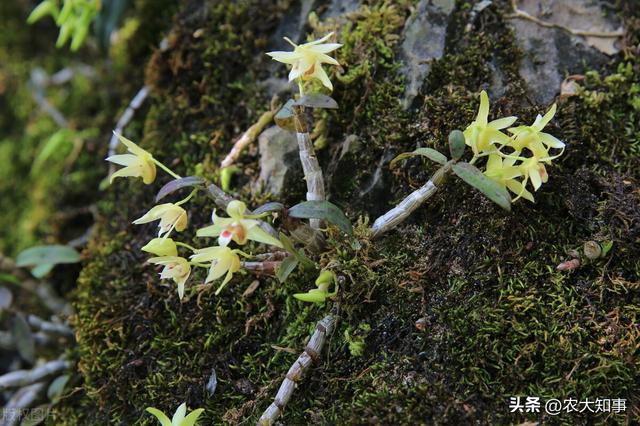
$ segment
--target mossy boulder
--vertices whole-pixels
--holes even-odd
[[[549,130],[568,144],[565,153],[549,171],[550,179],[536,194],[536,204],[519,201],[508,214],[458,180],[449,180],[433,198],[390,234],[372,242],[366,235],[366,225],[428,179],[435,167],[418,158],[390,171],[387,162],[398,153],[423,145],[445,151],[447,133],[466,126],[475,116],[479,90],[493,87],[498,69],[502,83],[500,94],[491,92],[493,116],[516,115],[528,123],[550,106],[531,101],[519,67],[525,56],[508,24],[509,2],[497,2],[474,15],[471,2],[457,1],[446,18],[444,48],[432,61],[408,110],[400,102],[406,91],[401,45],[407,22],[420,4],[408,1],[319,5],[302,31],[318,35],[334,30],[343,46],[336,55],[343,67],[332,70],[338,111],[314,113],[327,147],[319,151],[321,166],[328,171],[329,196],[356,224],[356,237],[346,238],[331,227],[327,233],[327,250],[316,259],[345,278],[336,301],[340,320],[323,359],[286,407],[285,424],[511,424],[530,420],[584,425],[594,420],[623,424],[638,416],[638,353],[640,224],[638,174],[640,59],[631,47],[595,71],[583,68],[586,77],[576,95],[559,100],[559,111]],[[151,207],[163,179],[148,187],[135,180],[117,180],[100,200],[97,230],[84,254],[86,259],[75,294],[78,366],[84,382],[79,390],[55,409],[54,424],[154,424],[143,408],[151,405],[169,412],[185,400],[191,408],[204,407],[206,424],[254,422],[271,401],[283,377],[316,324],[331,307],[302,304],[291,295],[310,289],[314,274],[296,271],[284,285],[270,276],[238,275],[219,296],[191,285],[182,304],[173,286],[160,281],[140,249],[155,233],[153,225],[136,227],[130,222]],[[275,67],[264,54],[304,7],[292,1],[189,1],[181,4],[167,37],[168,49],[154,51],[147,64],[145,81],[153,90],[148,109],[126,133],[179,173],[218,179],[218,165],[237,137],[270,107],[270,74],[285,77],[285,67]],[[569,414],[551,418],[539,413],[509,413],[508,397],[521,395],[565,399],[626,398],[627,412],[615,415]],[[255,207],[269,198],[250,191],[260,172],[256,150],[239,159],[240,173],[233,178],[233,193]],[[180,239],[190,242],[195,229],[209,223],[213,204],[203,195],[190,201],[190,226]],[[637,10],[622,1],[616,12],[627,26],[627,43],[637,42]],[[579,251],[587,240],[613,246],[604,257],[589,261]],[[278,201],[292,206],[305,195],[304,181],[292,182]],[[572,257],[580,258],[581,266],[571,272],[557,270],[556,265]],[[213,370],[218,380],[214,394],[206,389]],[[256,279],[260,285],[249,295],[242,294]],[[359,141],[342,155],[346,139]],[[202,282],[203,272],[198,270],[190,283]]]

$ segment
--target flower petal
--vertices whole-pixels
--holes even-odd
[[[302,55],[298,52],[276,51],[272,52],[265,53],[273,59],[279,62],[287,64],[294,64]]]
[[[106,158],[106,161],[112,162],[112,163],[124,166],[138,165],[141,161],[138,157],[132,154],[119,154],[117,155],[113,155]]]
[[[318,63],[314,72],[313,77],[315,77],[319,79],[325,87],[326,87],[330,90],[333,90],[333,86],[328,76],[320,64]]]
[[[324,54],[329,53],[343,46],[341,45],[343,44],[333,43],[325,43],[327,44],[316,45],[311,48],[315,52]]]
[[[544,143],[549,146],[553,148],[559,149],[565,147],[565,143],[558,139],[554,136],[550,134],[544,132],[540,132],[539,134],[542,141]]]
[[[175,425],[179,425],[183,420],[186,414],[186,403],[182,403],[177,409],[172,418],[172,424]]]
[[[517,119],[517,117],[513,116],[508,116],[510,117],[506,117],[499,119],[494,120],[488,123],[488,126],[494,129],[500,130],[508,127],[512,125]]]
[[[254,241],[278,247],[283,248],[282,243],[277,239],[269,234],[259,226],[247,227],[247,238]]]
[[[482,126],[486,126],[488,121],[489,105],[489,101],[487,93],[483,90],[480,94],[480,104],[478,112],[476,119],[476,123]]]

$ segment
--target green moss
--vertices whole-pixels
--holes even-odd
[[[639,369],[637,357],[639,219],[637,181],[618,176],[617,171],[630,172],[639,159],[616,133],[598,133],[600,149],[621,148],[622,166],[614,166],[606,155],[574,155],[588,131],[610,127],[611,117],[594,114],[593,91],[606,92],[604,102],[629,124],[635,113],[632,99],[624,94],[636,82],[624,66],[610,70],[622,76],[589,81],[585,92],[562,106],[553,133],[567,141],[569,148],[532,204],[516,203],[512,214],[503,213],[472,189],[454,179],[398,229],[379,241],[369,241],[365,218],[356,226],[356,237],[346,239],[332,228],[327,235],[327,249],[317,261],[340,275],[339,320],[324,361],[298,389],[286,410],[284,421],[291,424],[419,424],[510,423],[537,419],[509,417],[507,399],[513,395],[589,398],[618,397],[632,400]],[[274,395],[283,376],[328,306],[307,306],[289,296],[307,290],[315,277],[313,271],[296,271],[285,285],[263,276],[256,292],[246,297],[241,294],[255,278],[249,275],[237,277],[218,298],[191,285],[186,303],[179,303],[173,286],[161,283],[138,249],[154,234],[153,225],[133,228],[129,222],[149,207],[162,181],[146,188],[136,181],[118,181],[101,205],[97,236],[85,254],[92,259],[82,272],[76,295],[79,352],[84,394],[60,409],[63,414],[79,407],[66,424],[153,423],[142,411],[149,405],[169,411],[185,400],[190,407],[204,407],[208,424],[254,422]],[[477,93],[491,82],[490,60],[500,66],[507,78],[507,95],[494,104],[492,114],[519,114],[526,123],[545,106],[521,107],[523,88],[517,72],[520,54],[502,17],[502,6],[489,8],[470,34],[462,31],[470,16],[466,2],[459,2],[452,18],[447,53],[433,65],[416,111],[402,112],[398,98],[404,92],[394,48],[412,3],[373,2],[346,16],[312,24],[318,34],[339,26],[344,47],[337,52],[344,69],[337,71],[334,97],[342,109],[323,114],[327,147],[320,156],[325,169],[346,135],[357,135],[366,149],[350,153],[350,165],[330,173],[332,200],[345,207],[351,218],[373,216],[423,183],[431,171],[422,161],[412,160],[392,174],[382,170],[387,185],[375,196],[359,197],[382,156],[426,145],[442,149],[449,130],[464,127],[476,113]],[[155,53],[147,68],[147,82],[154,87],[154,98],[143,125],[134,122],[129,130],[136,140],[181,174],[216,176],[219,161],[235,137],[265,109],[269,101],[254,82],[267,62],[260,53],[286,5],[272,6],[258,1],[184,5],[169,36],[170,50]],[[587,240],[614,241],[609,257],[589,262],[574,272],[558,272],[556,266]],[[236,182],[240,196],[251,200],[248,182],[257,172],[256,160],[247,156],[240,161],[244,173]],[[193,200],[190,230],[209,222],[211,203],[200,195]],[[214,368],[219,384],[212,396],[204,388]],[[424,319],[424,331],[414,327],[417,319]],[[588,124],[574,110],[590,115]],[[202,270],[191,281],[201,282]],[[608,421],[622,423],[622,415]]]

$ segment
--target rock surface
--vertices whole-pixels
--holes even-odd
[[[399,56],[404,65],[401,70],[406,79],[406,88],[402,103],[405,109],[409,107],[419,91],[430,70],[430,61],[442,57],[444,51],[448,18],[453,11],[455,2],[451,0],[421,0],[408,20],[403,35],[403,41],[400,48]]]
[[[289,131],[284,130],[277,126],[272,126],[264,131],[259,137],[260,167],[260,175],[253,190],[271,193],[276,197],[282,194],[286,180],[294,174],[301,173],[301,169],[298,158],[298,148],[295,134]]]
[[[525,54],[520,66],[520,74],[527,84],[531,98],[539,103],[549,104],[559,92],[561,83],[567,74],[579,74],[590,68],[599,68],[610,60],[609,56],[619,51],[618,41],[617,37],[584,37],[573,35],[565,29],[555,27],[549,28],[527,19],[515,18],[509,20],[518,44]],[[543,21],[572,30],[609,33],[621,31],[621,24],[614,18],[607,15],[600,2],[591,0],[564,1],[558,0],[521,0],[516,3],[519,9]]]

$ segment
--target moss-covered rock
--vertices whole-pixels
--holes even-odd
[[[326,171],[347,135],[355,135],[361,146],[342,158],[329,177],[330,198],[359,223],[355,237],[346,239],[331,228],[327,236],[327,249],[317,261],[345,277],[338,298],[340,320],[324,360],[294,395],[284,414],[286,424],[467,424],[506,424],[535,419],[569,424],[588,423],[593,417],[577,414],[551,419],[539,414],[509,414],[508,397],[518,395],[581,399],[603,397],[628,399],[628,411],[605,420],[621,424],[637,415],[638,347],[640,217],[638,207],[637,52],[615,58],[603,74],[589,74],[581,92],[562,103],[550,131],[568,143],[566,153],[549,172],[550,180],[536,195],[536,204],[518,202],[508,215],[458,180],[450,180],[433,199],[387,237],[370,242],[363,221],[384,211],[426,180],[434,167],[416,158],[390,172],[386,162],[396,154],[422,145],[444,150],[447,132],[465,126],[475,115],[478,91],[491,86],[498,67],[506,82],[503,96],[493,100],[492,115],[517,115],[527,123],[549,106],[529,104],[517,64],[523,57],[504,18],[509,6],[499,1],[484,11],[465,33],[472,6],[459,0],[450,18],[444,56],[433,64],[412,109],[404,111],[399,100],[404,91],[397,51],[399,37],[415,3],[373,1],[341,16],[312,18],[310,28],[319,34],[336,29],[344,46],[336,54],[343,67],[334,71],[337,112],[317,113],[328,146],[318,154]],[[117,181],[100,202],[100,216],[75,295],[79,369],[84,379],[83,388],[55,412],[55,424],[153,424],[143,408],[151,405],[169,411],[185,400],[190,407],[204,407],[207,424],[254,422],[268,404],[311,330],[330,307],[304,305],[290,296],[311,287],[313,273],[296,272],[284,285],[269,277],[239,276],[218,296],[190,285],[186,302],[180,304],[173,286],[161,283],[140,249],[154,234],[153,224],[135,228],[129,223],[149,208],[161,181],[148,188],[137,181]],[[219,163],[235,138],[268,108],[269,96],[260,82],[267,77],[268,58],[263,55],[289,6],[289,2],[240,1],[191,1],[182,5],[168,36],[169,50],[155,52],[147,67],[147,83],[154,88],[149,113],[129,129],[131,136],[182,175],[199,174],[215,180]],[[237,195],[256,205],[266,197],[251,197],[251,182],[259,176],[257,157],[245,154],[239,163],[243,172],[233,180]],[[613,245],[607,256],[592,261],[577,253],[582,265],[570,273],[555,269],[590,240]],[[208,223],[212,205],[205,197],[195,197],[185,242],[193,236],[193,230]],[[280,200],[292,205],[305,192],[302,181]],[[214,370],[218,385],[213,396],[205,388]],[[256,278],[260,285],[250,296],[241,295]],[[204,278],[199,270],[191,282]],[[631,25],[630,40],[638,35]]]

